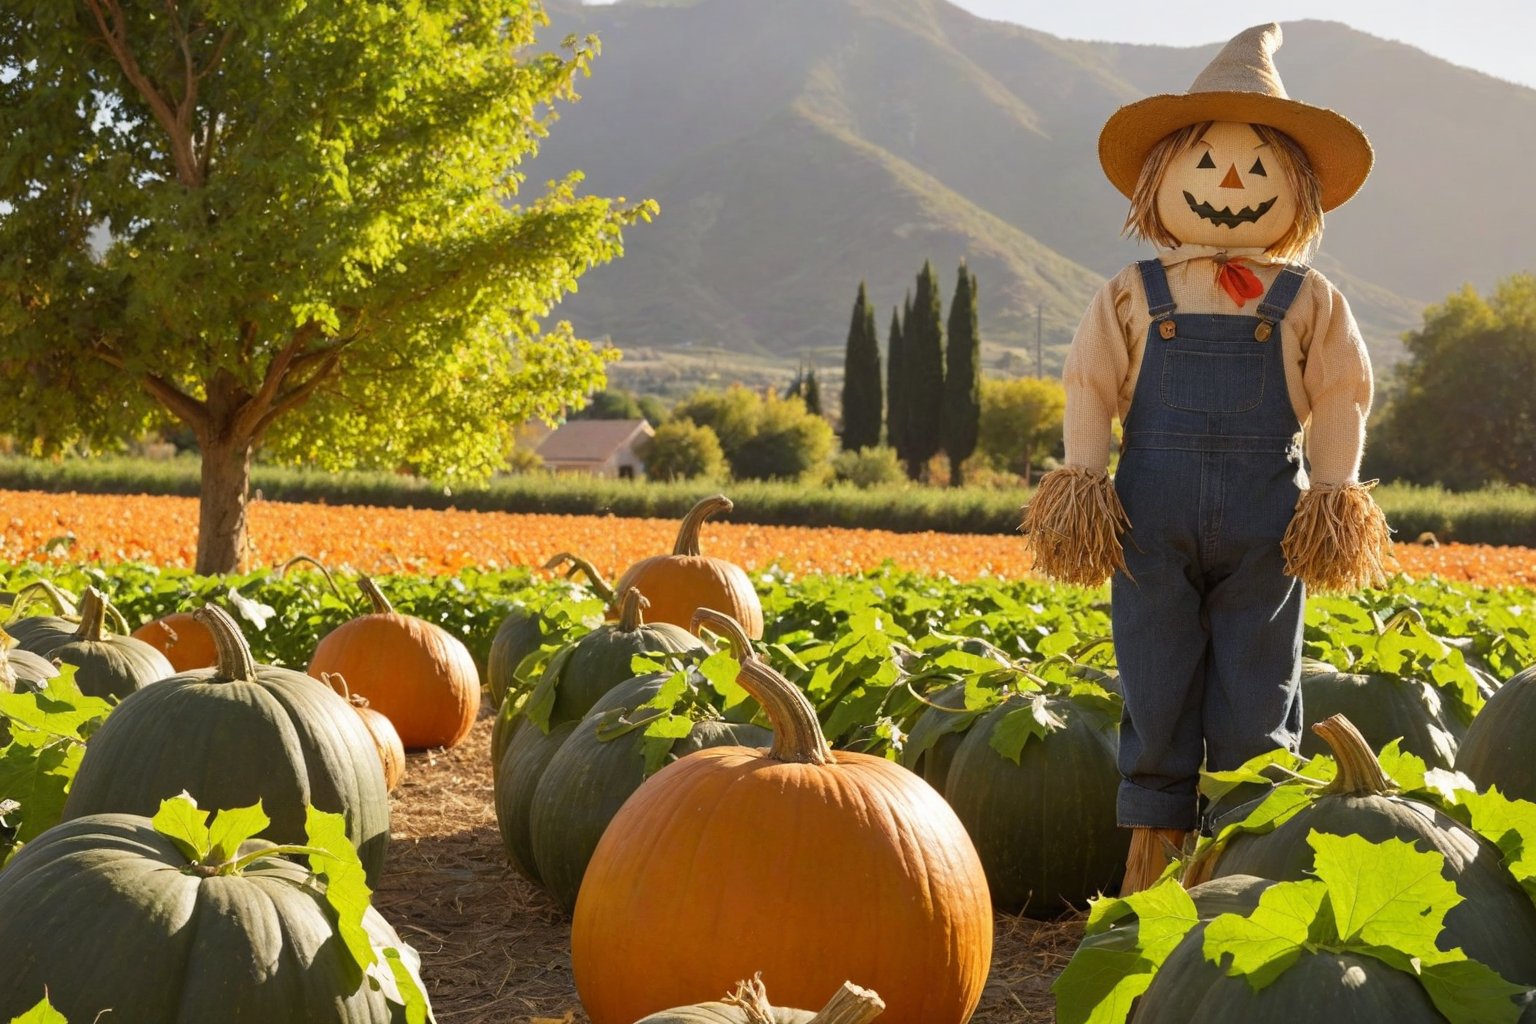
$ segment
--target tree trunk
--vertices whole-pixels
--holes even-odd
[[[964,467],[963,460],[959,460],[951,458],[950,463],[950,486],[956,488],[964,486]]]
[[[199,525],[196,572],[205,576],[239,571],[246,540],[247,516],[252,449],[249,442],[218,440],[211,443],[205,440],[202,451]]]

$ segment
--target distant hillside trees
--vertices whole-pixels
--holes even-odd
[[[815,375],[814,367],[807,367],[802,366],[797,369],[796,377],[784,393],[784,398],[798,398],[804,403],[807,411],[816,416],[824,416],[821,400],[819,383]]]
[[[770,390],[764,397],[737,384],[723,392],[699,391],[673,408],[673,421],[688,420],[715,433],[734,479],[809,479],[825,471],[833,442],[832,429],[825,419],[809,412],[801,398],[782,398]]]
[[[976,279],[963,262],[959,268],[957,282],[948,322],[948,343],[946,351],[943,404],[943,447],[949,458],[951,487],[964,484],[963,464],[977,448],[981,405],[980,352],[976,297]]]
[[[1469,286],[1423,313],[1423,327],[1403,337],[1410,357],[1398,366],[1386,389],[1390,397],[1370,430],[1366,469],[1370,474],[1461,490],[1474,489],[1488,483],[1536,485],[1536,394],[1530,383],[1536,376],[1536,274],[1520,272],[1499,282],[1487,300]]]
[[[841,448],[847,452],[879,445],[883,412],[883,390],[879,346],[873,309],[868,302],[865,283],[861,281],[853,310],[845,353],[845,371],[842,395],[842,422]]]
[[[942,303],[938,283],[930,262],[926,261],[918,277],[911,311],[903,325],[905,401],[905,459],[910,480],[926,481],[929,461],[941,450],[943,441],[944,387],[945,366]]]

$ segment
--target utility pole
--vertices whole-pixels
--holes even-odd
[[[1044,378],[1043,369],[1043,304],[1037,302],[1037,368],[1036,377]]]

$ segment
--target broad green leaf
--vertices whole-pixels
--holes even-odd
[[[1498,847],[1510,872],[1532,899],[1536,901],[1536,803],[1506,797],[1495,788],[1491,788],[1485,793],[1459,792],[1461,805],[1468,811],[1470,827]]]
[[[307,807],[306,812],[306,844],[316,849],[308,858],[311,872],[325,880],[325,899],[335,915],[336,931],[342,943],[352,956],[360,972],[375,961],[375,951],[362,922],[369,905],[371,891],[367,885],[364,871],[355,849],[346,834],[345,820],[342,815]]]
[[[260,800],[254,805],[243,808],[219,810],[207,830],[211,848],[207,857],[210,863],[223,863],[234,858],[241,844],[257,835],[269,826],[270,820],[263,810]]]
[[[151,820],[153,828],[172,842],[191,864],[207,863],[212,843],[208,823],[209,813],[199,808],[191,795],[184,791],[179,796],[162,800],[158,810]]]
[[[1436,943],[1446,912],[1463,900],[1452,882],[1442,877],[1445,857],[1437,852],[1416,850],[1411,843],[1393,838],[1374,844],[1358,835],[1337,836],[1313,830],[1307,838],[1315,853],[1314,873],[1326,886],[1339,941],[1392,947],[1412,952],[1428,964],[1447,955],[1437,952]]]
[[[1004,712],[990,739],[990,746],[1002,756],[1017,764],[1020,759],[1024,745],[1032,738],[1044,739],[1051,733],[1066,728],[1066,723],[1048,703],[1048,698],[1042,694],[1025,696],[1023,706]]]
[[[668,713],[655,714],[645,725],[641,745],[641,753],[644,764],[644,773],[647,778],[664,766],[675,742],[689,734],[694,723],[693,719],[685,714]]]
[[[1250,916],[1230,913],[1220,915],[1207,924],[1203,940],[1203,951],[1207,960],[1220,966],[1226,956],[1232,957],[1227,972],[1230,977],[1243,976],[1254,991],[1262,990],[1299,958],[1306,946],[1326,894],[1326,886],[1317,880],[1273,884],[1261,894],[1259,903]]]
[[[60,737],[76,740],[84,740],[110,712],[113,705],[104,699],[83,695],[74,681],[75,666],[62,664],[59,676],[44,682],[40,690],[12,693],[0,692],[0,716],[8,720],[11,726],[12,742],[38,747]]]
[[[556,699],[558,686],[566,663],[574,652],[574,645],[566,645],[551,656],[523,708],[523,714],[544,733],[549,734],[551,727],[550,718]]]
[[[407,1024],[425,1024],[435,1020],[416,969],[405,961],[401,950],[395,947],[376,948],[376,952],[388,970],[389,984],[383,985],[387,998],[404,1006]]]
[[[20,1016],[12,1018],[10,1024],[70,1024],[63,1014],[53,1008],[46,994],[41,1001]]]
[[[1123,899],[1095,901],[1089,928],[1090,941],[1085,941],[1051,987],[1057,998],[1057,1024],[1119,1024],[1126,1019],[1134,999],[1145,991],[1157,969],[1190,930],[1199,922],[1195,905],[1178,882],[1171,878]],[[1127,920],[1134,913],[1135,923],[1123,923],[1117,928],[1109,928],[1111,922]]]
[[[1521,1018],[1521,1009],[1514,1001],[1514,997],[1526,992],[1526,987],[1508,982],[1486,965],[1467,959],[1462,959],[1422,965],[1420,975],[1421,982],[1437,1008],[1453,1024],[1512,1024]]]
[[[737,681],[740,671],[740,664],[729,652],[723,650],[711,654],[699,664],[697,670],[723,699],[723,708],[728,709],[736,706],[748,698],[749,694]]]

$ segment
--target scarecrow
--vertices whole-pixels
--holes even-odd
[[[1158,256],[1123,269],[1098,292],[1074,336],[1066,362],[1065,464],[1044,477],[1023,518],[1038,568],[1056,579],[1093,586],[1111,578],[1112,628],[1125,703],[1119,749],[1118,824],[1133,829],[1124,893],[1149,886],[1201,819],[1198,772],[1231,769],[1267,749],[1298,747],[1302,725],[1299,677],[1305,590],[1355,587],[1379,579],[1388,533],[1384,517],[1358,475],[1373,385],[1368,356],[1347,302],[1325,278],[1305,264],[1328,211],[1350,199],[1369,174],[1373,153],[1363,131],[1338,113],[1288,98],[1272,62],[1281,29],[1271,23],[1234,37],[1184,94],[1156,95],[1125,106],[1111,116],[1100,135],[1099,157],[1110,182],[1132,201],[1125,231],[1158,247]],[[1117,472],[1108,476],[1112,420],[1119,417],[1123,435]]]

